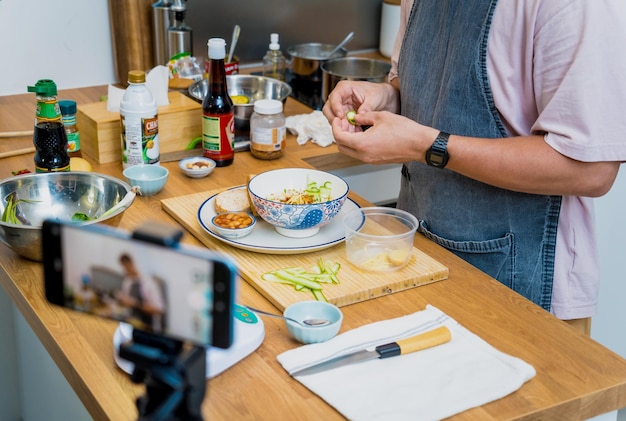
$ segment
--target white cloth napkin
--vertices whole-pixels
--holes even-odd
[[[317,145],[324,147],[331,145],[334,141],[331,127],[328,121],[321,111],[316,110],[308,114],[302,114],[286,117],[286,126],[291,133],[297,136],[297,144],[302,145],[310,140]]]
[[[281,365],[290,373],[340,355],[365,348],[372,349],[376,346],[421,333],[445,325],[452,333],[451,341],[442,345],[410,354],[349,365],[314,374],[294,377],[300,382],[327,402],[350,420],[438,420],[501,398],[515,391],[536,374],[535,369],[524,361],[500,352],[435,307],[429,305],[425,310],[394,319],[373,323],[344,333],[327,342],[303,346],[280,354],[277,358]]]
[[[168,91],[169,87],[169,69],[165,66],[160,65],[155,67],[146,74],[146,85],[150,90],[157,103],[157,106],[169,105]],[[116,87],[112,85],[108,85],[107,102],[107,110],[111,112],[119,112],[120,107],[120,103],[124,94],[125,90]]]

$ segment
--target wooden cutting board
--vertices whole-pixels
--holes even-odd
[[[241,277],[256,289],[282,312],[286,307],[295,302],[313,299],[311,293],[295,291],[291,286],[264,281],[260,278],[263,273],[286,267],[301,266],[308,269],[316,264],[320,258],[329,259],[338,262],[342,265],[338,275],[340,284],[324,284],[323,291],[328,301],[340,307],[446,279],[448,275],[448,268],[414,247],[410,263],[397,271],[389,272],[365,272],[350,264],[345,257],[345,245],[341,243],[326,249],[304,254],[266,254],[239,249],[217,239],[206,232],[197,219],[197,211],[204,201],[220,190],[192,194],[161,200],[162,208],[173,217],[199,240],[210,249],[218,253],[227,255],[236,261]]]

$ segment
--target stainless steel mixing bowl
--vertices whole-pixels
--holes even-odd
[[[44,219],[53,219],[69,221],[76,212],[81,212],[94,219],[76,224],[84,225],[102,222],[115,227],[121,219],[122,213],[127,207],[119,210],[103,218],[98,217],[121,201],[132,188],[127,183],[114,177],[92,172],[60,172],[52,173],[26,174],[8,178],[0,181],[0,216],[4,211],[7,205],[8,196],[15,193],[18,199],[33,201],[32,203],[20,202],[17,209],[17,214],[22,224],[12,224],[0,221],[0,240],[19,255],[31,260],[42,261],[41,228]]]
[[[284,105],[287,98],[292,92],[291,86],[285,82],[275,79],[261,76],[251,75],[227,75],[227,82],[228,92],[230,96],[246,96],[250,101],[246,104],[235,104],[235,130],[243,135],[249,132],[249,123],[250,117],[253,111],[255,101],[261,99],[274,99],[282,101]],[[189,95],[199,102],[202,102],[208,91],[208,82],[206,78],[192,84],[188,89]]]

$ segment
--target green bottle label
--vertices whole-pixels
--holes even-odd
[[[67,133],[68,145],[68,149],[67,147],[68,152],[76,152],[80,150],[80,133],[78,132],[75,132],[71,133]]]
[[[57,100],[51,101],[38,101],[36,109],[36,117],[41,120],[57,120],[61,119],[61,112]]]
[[[38,166],[35,167],[36,173],[40,173],[57,172],[69,172],[70,170],[70,166],[68,165],[64,167],[54,168],[45,168]]]

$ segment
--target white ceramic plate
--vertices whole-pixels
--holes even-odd
[[[321,250],[343,242],[345,238],[343,223],[343,218],[345,214],[360,207],[353,200],[347,198],[339,214],[328,224],[320,228],[317,234],[304,238],[289,238],[278,233],[271,225],[259,218],[253,231],[245,237],[238,239],[227,239],[213,231],[210,222],[212,217],[216,215],[214,204],[215,194],[203,202],[199,208],[197,216],[201,225],[206,232],[217,239],[238,248],[250,251],[268,254],[295,254],[306,253]],[[244,185],[234,188],[246,188]]]

